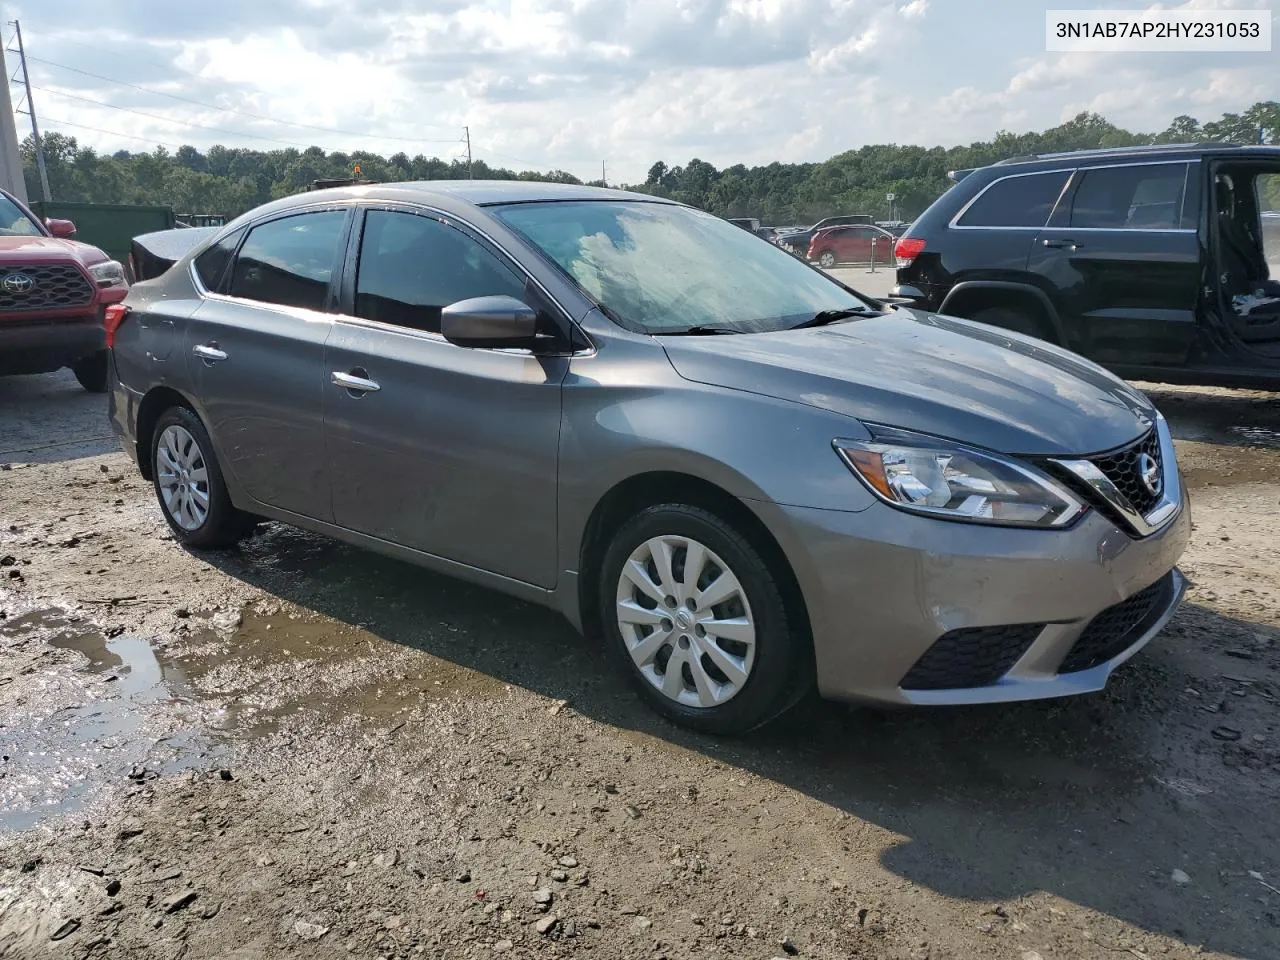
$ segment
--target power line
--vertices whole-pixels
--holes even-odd
[[[52,123],[57,125],[77,128],[103,134],[146,142],[174,149],[179,149],[176,145],[155,139],[86,125],[69,121],[43,116],[41,121],[46,124]]]
[[[84,76],[197,106],[275,124],[363,138],[412,143],[449,143],[458,142],[456,138],[448,139],[415,138],[375,135],[282,120],[268,116],[217,105],[121,80],[30,55],[29,60],[72,72]],[[206,79],[175,66],[171,68],[200,80]]]
[[[149,113],[62,91],[33,85],[34,88],[53,95],[132,114],[174,125],[206,130],[234,137],[261,140],[304,149],[312,145],[260,135],[244,133]]]

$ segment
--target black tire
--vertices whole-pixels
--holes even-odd
[[[831,251],[827,250],[820,253],[817,259],[820,266],[825,269],[829,269],[835,266],[837,262],[836,255]]]
[[[1003,307],[989,307],[976,311],[968,318],[978,322],[1008,330],[1053,343],[1053,338],[1046,324],[1038,317],[1014,309]]]
[[[633,517],[616,532],[603,557],[598,603],[605,640],[643,699],[659,713],[682,726],[709,733],[728,736],[744,734],[774,720],[800,701],[814,686],[812,642],[807,630],[787,606],[778,575],[748,538],[716,514],[704,508],[678,503],[650,506]],[[739,690],[724,702],[711,707],[689,706],[667,697],[642,673],[630,653],[619,626],[617,611],[619,584],[625,562],[648,540],[664,536],[694,539],[720,558],[736,577],[746,597],[756,629],[754,662]]]
[[[233,506],[208,433],[199,417],[187,407],[174,406],[162,413],[154,426],[149,452],[154,488],[163,514],[176,540],[186,546],[199,549],[213,549],[230,547],[249,535],[255,526],[254,519]],[[178,522],[172,514],[163,489],[162,466],[159,460],[162,439],[170,427],[180,428],[192,438],[198,451],[198,462],[203,464],[205,479],[202,490],[208,501],[206,514],[198,526],[190,527]]]
[[[84,389],[92,393],[106,393],[108,386],[108,351],[102,350],[73,364],[71,368],[77,380]]]

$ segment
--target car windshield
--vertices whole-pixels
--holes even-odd
[[[685,207],[638,201],[560,201],[499,206],[493,212],[551,259],[619,323],[629,329],[657,335],[693,332],[768,332],[792,327],[822,314],[868,310],[872,308],[832,280],[787,253],[716,216]]]
[[[44,236],[43,232],[39,228],[14,202],[0,193],[0,236]]]

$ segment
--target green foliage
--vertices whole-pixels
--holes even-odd
[[[804,224],[834,214],[864,213],[883,218],[890,214],[887,193],[895,193],[897,213],[906,220],[914,218],[949,186],[947,171],[986,165],[1012,156],[1103,147],[1210,140],[1245,143],[1280,144],[1280,102],[1271,101],[1204,123],[1184,114],[1159,134],[1137,134],[1118,128],[1097,114],[1083,113],[1056,127],[1037,133],[999,132],[992,140],[951,148],[887,144],[868,145],[839,154],[823,162],[749,167],[739,164],[721,170],[697,157],[681,167],[655,162],[637,191],[676,199],[727,217],[758,217],[767,224]],[[305,190],[314,179],[350,177],[357,163],[363,178],[382,182],[467,178],[467,162],[398,154],[386,158],[361,151],[327,154],[318,147],[262,151],[216,145],[203,152],[185,145],[172,154],[162,147],[150,153],[118,152],[106,157],[68,136],[52,132],[44,137],[47,170],[54,199],[168,205],[177,212],[235,215],[267,201]],[[566,171],[514,171],[475,160],[472,171],[474,178],[581,183]],[[28,194],[40,196],[31,138],[21,145]]]

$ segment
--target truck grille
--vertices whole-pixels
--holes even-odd
[[[962,689],[986,686],[996,683],[1024,654],[1044,628],[1045,624],[1023,624],[957,629],[944,634],[923,654],[900,683],[901,688],[911,690]]]
[[[1174,588],[1174,574],[1171,572],[1155,583],[1125,600],[1101,612],[1088,624],[1059,667],[1058,673],[1071,673],[1090,669],[1104,663],[1123,652],[1156,622],[1167,607]]]
[[[34,264],[25,266],[0,265],[0,312],[32,311],[84,306],[91,304],[94,297],[94,287],[81,271],[73,264]]]

